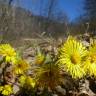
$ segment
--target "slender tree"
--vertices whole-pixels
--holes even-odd
[[[96,30],[96,0],[85,0],[84,5],[85,15],[89,24],[89,27],[90,31],[95,32]]]

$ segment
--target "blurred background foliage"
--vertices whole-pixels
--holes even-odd
[[[35,38],[40,37],[38,38],[47,37],[51,37],[56,39],[60,37],[61,38],[70,34],[73,35],[85,34],[87,32],[91,34],[92,35],[96,34],[96,0],[83,0],[82,4],[83,6],[82,14],[72,21],[70,21],[70,20],[67,13],[59,9],[58,4],[59,0],[46,0],[46,2],[43,0],[32,0],[32,6],[36,6],[35,7],[39,5],[40,6],[36,8],[39,8],[39,15],[34,14],[34,12],[28,10],[23,8],[20,6],[20,2],[24,2],[24,0],[0,0],[0,35],[1,43],[8,42],[12,41],[19,40],[22,38]]]

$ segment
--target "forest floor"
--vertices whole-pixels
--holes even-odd
[[[96,96],[96,80],[91,79],[93,78],[89,78],[82,80],[80,80],[78,84],[78,81],[75,81],[70,78],[71,77],[66,76],[66,78],[64,82],[65,82],[64,85],[60,86],[57,86],[56,91],[55,89],[55,94],[53,91],[52,96]],[[22,54],[24,59],[26,59],[31,65],[33,61],[34,62],[35,51],[37,47],[40,47],[44,49],[45,50],[49,50],[49,52],[52,48],[56,48],[60,45],[59,44],[63,42],[64,40],[59,39],[57,40],[52,39],[52,38],[36,39],[30,39],[28,38],[21,40],[20,44],[22,45],[16,48],[20,50]],[[75,83],[75,87],[78,86],[79,86],[78,88],[78,92],[74,90],[74,85]],[[84,41],[84,43],[87,43],[84,45],[88,45],[88,42]]]

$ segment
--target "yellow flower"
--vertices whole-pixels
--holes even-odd
[[[82,45],[82,43],[75,40],[74,38],[70,37],[69,37],[67,41],[59,48],[58,61],[57,61],[59,66],[61,67],[63,67],[61,66],[66,67],[66,71],[68,71],[73,78],[82,78],[83,77],[85,73],[83,69],[82,70],[82,65],[84,57],[86,56],[87,52],[86,48]]]
[[[12,46],[8,44],[1,44],[0,47],[0,56],[1,54],[4,58],[5,56],[5,61],[7,62],[11,62],[15,63],[16,62],[16,58],[14,57],[16,57],[16,53],[14,49],[15,48],[10,47]]]
[[[26,79],[26,85],[31,86],[34,88],[36,83],[35,82],[29,75]]]
[[[84,67],[83,67],[86,73],[87,73],[91,76],[95,76],[96,78],[96,44],[93,45],[89,47],[89,51],[86,58],[86,62],[84,63]]]
[[[17,64],[14,65],[13,72],[16,74],[22,74],[30,68],[29,64],[24,60],[20,59],[21,60],[18,60]]]
[[[36,82],[38,86],[43,87],[43,88],[46,87],[48,88],[49,86],[52,90],[53,89],[59,84],[63,81],[62,78],[61,73],[60,75],[60,71],[58,65],[54,64],[49,64],[51,63],[47,64],[46,64],[41,67],[37,69],[36,74],[35,80],[38,82]]]
[[[40,49],[38,49],[37,52],[37,54],[35,58],[35,64],[42,64],[44,61],[45,57],[43,53],[42,53]]]
[[[22,75],[24,76],[20,76],[19,81],[22,87],[25,83],[26,76]]]
[[[21,85],[22,86],[26,86],[24,87],[28,86],[26,87],[31,88],[29,87],[34,88],[36,83],[35,84],[35,80],[29,76],[21,76],[19,79],[19,81]]]
[[[0,86],[0,89],[3,89],[1,90],[0,91],[1,91],[1,95],[2,94],[5,96],[10,96],[8,95],[12,94],[13,90],[11,86],[12,85],[3,85],[5,86]]]
[[[0,86],[0,93],[3,89],[3,86]]]

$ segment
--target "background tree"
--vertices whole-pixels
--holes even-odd
[[[69,22],[68,23],[68,18],[65,12],[59,9],[58,2],[60,1],[56,0],[32,0],[32,6],[36,7],[38,11],[38,15],[34,14],[33,15],[34,11],[35,10],[31,11],[27,10],[23,8],[22,7],[22,6],[18,4],[21,4],[22,2],[22,0],[0,0],[0,34],[2,34],[2,43],[12,42],[16,40],[19,40],[25,38],[33,38],[39,36],[43,37],[48,36],[56,37],[60,36],[64,36],[66,34],[67,30],[67,26]],[[45,33],[43,36],[42,33]],[[38,4],[38,8],[37,6]]]
[[[94,32],[92,33],[96,32],[96,0],[85,0],[84,5],[85,14],[86,22],[90,23],[89,24],[89,31]]]

